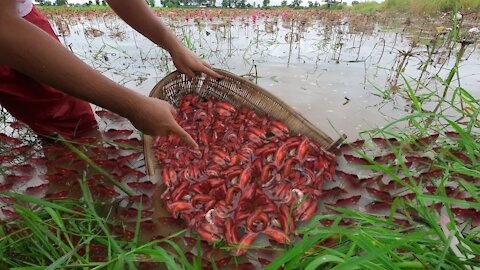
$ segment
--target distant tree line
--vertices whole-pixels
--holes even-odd
[[[48,0],[37,0],[38,4],[42,6],[54,6],[52,5],[59,6],[68,5],[68,1],[66,0],[56,0],[52,1]],[[106,6],[107,4],[105,0],[95,0],[95,4],[98,5],[102,5]],[[93,3],[91,0],[87,3],[83,5],[87,6],[93,5]],[[154,4],[155,1],[156,0],[152,0]]]
[[[215,7],[216,0],[161,0],[161,4],[165,7],[196,6]],[[268,8],[270,5],[270,0],[262,0],[262,4],[254,2],[253,5],[247,2],[247,0],[222,0],[221,7],[226,8]],[[318,2],[318,0],[313,1],[311,0],[307,0],[308,7],[312,8],[316,8],[318,7],[326,9],[340,9],[347,3],[342,0],[321,0],[323,3]],[[45,6],[54,5],[60,6],[69,4],[67,0],[37,0],[38,3]],[[281,5],[283,7],[298,8],[302,8],[301,4],[303,0],[289,0],[291,4],[288,4],[287,0],[282,0]],[[94,4],[91,0],[86,5],[102,5],[106,6],[107,4],[105,0],[95,0]],[[155,0],[145,0],[148,5],[155,8]],[[355,0],[353,4],[357,4],[359,2]]]

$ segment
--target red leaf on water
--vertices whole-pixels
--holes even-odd
[[[342,199],[337,200],[332,206],[339,207],[347,207],[355,204],[360,200],[361,196],[362,195],[355,195],[357,196],[352,196],[348,198]]]
[[[230,262],[232,258],[233,257],[225,257],[216,261],[215,262],[216,266],[219,267],[223,267],[227,266]]]
[[[160,217],[156,219],[160,224],[161,225],[168,225],[179,226],[183,226],[185,225],[183,221],[181,219],[177,219],[172,217]]]
[[[124,177],[130,175],[140,178],[145,177],[146,175],[146,174],[140,171],[134,169],[127,166],[123,166],[119,168],[120,172],[123,178]]]
[[[69,180],[74,180],[72,179],[66,179],[66,178],[63,174],[59,173],[54,173],[56,174],[46,174],[40,177],[51,182],[58,183],[64,183],[68,181]]]
[[[415,141],[414,144],[417,145],[424,147],[429,145],[435,142],[439,136],[438,132],[437,134],[435,134],[421,138]]]
[[[45,183],[40,185],[32,187],[28,187],[25,192],[27,194],[33,194],[39,192],[41,192],[49,188],[49,183]]]
[[[130,208],[122,210],[120,215],[125,218],[136,218],[138,215],[138,209],[133,208]],[[141,210],[140,212],[141,218],[143,218],[148,217],[153,215],[153,211],[147,210]]]
[[[107,247],[103,245],[97,244],[90,244],[89,247],[90,252],[93,253],[98,253],[105,252],[107,249]]]
[[[414,162],[418,164],[423,164],[427,165],[432,163],[433,162],[430,158],[426,157],[414,156],[407,156],[406,158],[407,162]]]
[[[45,199],[49,200],[53,200],[62,198],[66,198],[69,195],[70,191],[71,190],[64,190],[62,191],[56,192],[51,194],[47,194],[45,198]]]
[[[131,182],[127,183],[128,186],[134,189],[141,189],[150,190],[155,188],[156,184],[155,184],[150,181],[146,181],[144,182]]]
[[[325,190],[324,189],[319,197],[322,198],[334,198],[338,197],[342,194],[347,193],[345,190],[339,187],[336,187],[331,189]]]
[[[13,203],[17,202],[17,199],[10,197],[2,195],[0,195],[0,202],[4,203],[8,205],[12,204]]]
[[[415,197],[417,196],[416,193],[410,193],[406,194],[399,196],[400,198],[412,200],[417,198]]]
[[[460,137],[460,134],[457,132],[447,131],[449,132],[445,132],[445,136],[450,137],[450,138],[453,137]]]
[[[57,172],[57,173],[61,174],[66,178],[72,178],[76,179],[78,176],[78,172],[74,170],[65,168],[66,167],[57,166],[54,168]]]
[[[16,138],[11,137],[3,133],[0,133],[0,142],[4,144],[7,144],[18,145],[22,143],[22,141]]]
[[[396,158],[395,154],[394,153],[390,153],[382,156],[378,156],[374,158],[374,161],[380,163],[386,163],[393,162]]]
[[[48,161],[45,157],[32,157],[28,159],[29,163],[38,166],[45,167],[47,165]]]
[[[42,149],[45,155],[52,156],[60,155],[63,154],[68,151],[65,147],[57,145],[54,145],[50,146],[43,146]]]
[[[359,179],[358,181],[360,185],[365,186],[370,186],[374,184],[377,184],[382,181],[383,175],[378,175],[380,176],[376,176],[368,178]]]
[[[135,147],[140,147],[142,146],[142,142],[139,140],[135,138],[131,138],[133,139],[118,139],[112,140],[115,142],[120,144],[124,144],[129,145]]]
[[[107,187],[102,184],[98,184],[98,185],[91,188],[92,193],[99,196],[114,197],[119,195],[121,195],[117,192],[112,188]]]
[[[358,165],[370,165],[371,163],[367,160],[365,158],[353,156],[354,155],[344,154],[344,158],[345,158],[347,162],[352,163]]]
[[[468,156],[461,151],[455,151],[451,150],[450,153],[452,155],[457,158],[463,162],[468,163],[466,164],[471,164],[472,162]]]
[[[31,179],[32,177],[33,176],[25,175],[20,176],[18,175],[7,175],[5,178],[6,181],[12,183],[20,183],[25,182]]]
[[[91,256],[90,259],[93,262],[105,262],[107,261],[107,257],[106,256],[96,255],[95,256]]]
[[[15,160],[16,156],[12,155],[0,155],[0,162],[10,162],[14,160]]]
[[[6,209],[2,209],[2,211],[5,216],[5,217],[10,218],[17,218],[19,216],[17,212],[10,210]]]
[[[83,138],[78,138],[74,140],[76,143],[85,144],[92,144],[98,141],[100,139],[98,139],[94,137],[81,137]]]
[[[471,176],[460,173],[454,173],[452,176],[455,178],[459,178],[469,182],[474,182],[475,180],[475,178]]]
[[[393,147],[397,145],[398,145],[398,140],[395,138],[387,138],[389,139],[381,138],[372,138],[372,141],[379,146],[384,148],[389,147]]]
[[[272,261],[264,258],[258,257],[258,260],[263,267],[264,267],[270,264]]]
[[[140,224],[140,228],[148,230],[151,230],[155,228],[156,226],[156,224],[151,220],[144,220],[146,221],[141,221]]]
[[[480,216],[480,211],[478,211],[474,208],[451,208],[451,211],[457,216],[465,219],[472,218],[479,218]]]
[[[0,192],[8,191],[12,188],[14,184],[12,183],[3,183],[5,184],[0,184]]]
[[[123,136],[126,137],[130,136],[133,132],[133,130],[122,130],[110,129],[104,132],[104,134],[108,137],[112,138],[113,137]]]
[[[388,192],[368,187],[366,189],[369,194],[373,197],[380,200],[387,201],[391,201],[392,199],[392,198]]]
[[[373,202],[369,204],[364,207],[370,212],[385,211],[392,209],[391,208],[391,203],[387,202]]]
[[[410,227],[410,223],[406,220],[405,219],[393,218],[393,223],[406,227]],[[385,219],[389,219],[388,215],[387,217],[386,215]]]
[[[339,149],[343,151],[347,151],[353,148],[353,149],[357,149],[363,146],[363,145],[365,141],[363,140],[357,140],[357,141],[350,143],[345,143],[341,145],[340,145]]]
[[[132,161],[137,159],[144,154],[140,153],[142,152],[137,152],[126,156],[120,157],[117,158],[117,162],[121,164],[123,163]]]
[[[141,201],[143,205],[146,205],[150,203],[151,201],[150,197],[147,196],[147,195],[141,194],[143,195],[139,195],[129,196],[128,199],[129,202],[140,203]]]
[[[346,173],[342,171],[335,171],[336,175],[341,179],[342,179],[353,188],[359,188],[360,186],[359,179],[357,175]]]
[[[436,168],[426,172],[422,173],[420,176],[420,178],[424,180],[434,178],[438,178],[442,176],[443,176],[444,172],[443,169],[437,168]]]
[[[17,154],[25,154],[30,152],[34,150],[31,146],[26,145],[26,146],[15,147],[10,149],[10,152]]]
[[[383,190],[388,191],[399,189],[403,187],[400,183],[394,180],[390,180],[387,184],[383,184],[383,183],[378,186]],[[404,180],[406,179],[402,179],[402,181]],[[408,180],[407,178],[406,180]]]
[[[352,220],[348,219],[343,219],[337,224],[340,226],[348,226],[354,224],[354,222]],[[335,220],[331,219],[322,219],[324,220],[320,220],[320,223],[327,227],[332,225],[333,224]]]
[[[28,164],[23,164],[21,165],[14,165],[10,167],[14,172],[24,174],[32,174],[35,169],[34,167]]]

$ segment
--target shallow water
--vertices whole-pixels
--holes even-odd
[[[216,67],[250,78],[297,110],[313,123],[336,140],[343,133],[354,139],[360,131],[380,127],[390,120],[406,115],[406,103],[399,94],[385,100],[380,92],[389,88],[389,81],[394,75],[395,66],[402,50],[407,52],[413,37],[428,37],[428,33],[403,31],[404,29],[372,23],[364,27],[365,32],[354,32],[358,27],[336,23],[328,24],[314,20],[309,21],[301,28],[295,23],[292,31],[290,21],[279,18],[262,18],[254,23],[251,17],[234,17],[229,27],[225,20],[214,19],[212,22],[202,18],[196,24],[191,18],[188,22],[182,19],[175,21],[164,18],[167,23],[191,50]],[[115,16],[93,19],[82,18],[65,20],[70,26],[70,34],[61,39],[74,52],[92,66],[114,80],[147,95],[156,83],[175,68],[169,60],[168,54],[134,31]],[[480,97],[480,54],[470,45],[460,66],[461,86]],[[419,78],[421,64],[426,58],[426,46],[420,45],[413,49],[414,56],[409,58],[404,73],[405,77]],[[434,57],[435,62],[449,61],[443,67],[438,64],[430,66],[428,77],[438,72],[439,78],[445,78],[454,62],[453,56],[445,59],[441,52]],[[438,80],[430,79],[429,84],[432,89],[442,88]],[[97,37],[90,36],[93,28],[100,30],[104,33]],[[402,76],[397,85],[403,85]],[[453,86],[460,83],[454,81]]]

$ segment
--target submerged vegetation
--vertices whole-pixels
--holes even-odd
[[[382,2],[370,1],[354,1],[354,5],[346,5],[346,3],[340,3],[326,4],[316,1],[308,1],[308,6],[300,6],[298,1],[281,6],[257,6],[247,6],[244,4],[236,7],[240,9],[286,9],[290,8],[301,9],[312,9],[335,10],[349,11],[366,13],[375,12],[381,12],[408,13],[420,15],[423,14],[437,15],[440,13],[448,13],[457,8],[465,14],[478,17],[480,14],[480,0],[386,0]],[[100,10],[108,10],[110,7],[103,5],[79,6],[51,6],[38,6],[42,10],[64,10],[77,11]],[[160,10],[182,8],[196,8],[196,6],[187,6],[173,5],[169,2],[168,6],[162,7],[152,7],[156,10]]]

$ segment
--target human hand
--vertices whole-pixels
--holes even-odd
[[[164,136],[171,132],[176,134],[187,143],[196,149],[198,145],[190,135],[176,122],[175,117],[177,113],[174,107],[166,101],[155,98],[147,97],[143,97],[145,98],[134,111],[131,112],[127,117],[135,127],[146,134],[154,136]]]
[[[182,45],[181,46],[176,50],[171,52],[172,59],[175,65],[179,71],[187,75],[191,80],[198,73],[204,73],[215,78],[220,79],[224,77],[213,70],[211,65],[205,62],[200,59],[193,53]]]

